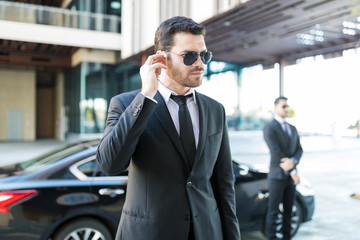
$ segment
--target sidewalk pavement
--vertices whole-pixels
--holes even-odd
[[[262,131],[233,131],[229,133],[231,150],[233,159],[243,163],[249,164],[259,169],[267,170],[270,158],[270,154],[263,137]],[[335,152],[356,150],[360,149],[360,138],[352,137],[343,137],[337,136],[337,137],[322,135],[305,135],[300,133],[300,141],[305,155],[318,152],[330,153]]]
[[[343,150],[359,149],[360,145],[360,138],[352,137],[346,137],[336,136],[336,137],[325,135],[306,135],[300,133],[300,141],[302,145],[304,152],[336,151]],[[263,131],[230,131],[229,134],[232,151],[236,154],[270,154],[263,138]]]
[[[15,142],[0,142],[0,166],[6,164],[24,161],[38,156],[56,148],[62,146],[66,144],[66,142],[56,140],[52,139],[46,139],[42,140],[31,141]]]

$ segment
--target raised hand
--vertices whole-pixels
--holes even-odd
[[[167,69],[166,62],[166,58],[164,54],[158,53],[159,54],[150,55],[147,59],[146,61],[140,69],[140,73],[142,84],[142,94],[143,94],[148,97],[154,97],[157,91],[158,87],[158,78],[161,72],[161,69]]]

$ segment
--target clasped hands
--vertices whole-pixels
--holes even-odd
[[[294,169],[295,165],[295,161],[293,159],[289,158],[282,158],[280,161],[280,166],[283,170],[287,172],[293,169]],[[300,178],[297,173],[297,172],[293,173],[292,172],[291,176],[293,180],[295,185],[299,183],[300,182]]]
[[[291,170],[295,167],[295,161],[293,159],[289,158],[282,158],[280,161],[280,166],[283,170],[287,172]]]

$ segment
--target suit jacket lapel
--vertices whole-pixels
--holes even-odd
[[[208,111],[208,107],[207,103],[201,95],[196,92],[196,97],[199,113],[199,140],[194,165],[196,164],[197,160],[201,155],[205,145],[206,140],[207,128]]]
[[[176,130],[175,126],[163,98],[159,92],[158,91],[154,98],[158,103],[158,105],[155,109],[155,114],[161,123],[163,127],[169,136],[171,140],[174,144],[180,154],[185,161],[189,172],[191,168],[189,162],[188,162],[178,134]]]
[[[278,126],[278,132],[279,130],[282,134],[284,138],[288,143],[290,139],[288,133],[285,131],[284,130],[280,123],[276,120],[273,121],[277,121],[276,122]]]
[[[290,152],[293,153],[295,152],[297,145],[296,146],[297,132],[295,131],[295,127],[294,127],[290,125],[289,124],[291,132],[290,143]]]

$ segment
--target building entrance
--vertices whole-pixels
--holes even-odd
[[[36,85],[37,83],[36,90],[36,139],[47,138],[54,138],[55,136],[55,87],[56,77],[55,73],[49,72],[38,71],[36,74]]]

